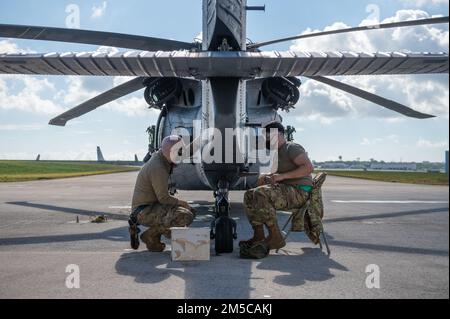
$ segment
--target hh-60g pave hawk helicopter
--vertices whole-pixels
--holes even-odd
[[[449,23],[449,17],[442,17],[382,24],[307,34],[260,43],[248,43],[246,32],[246,14],[248,10],[264,10],[264,7],[247,6],[246,0],[203,0],[203,39],[201,44],[197,42],[191,43],[141,36],[104,32],[58,28],[0,24],[0,37],[77,43],[117,47],[135,50],[121,53],[92,53],[0,54],[0,74],[59,75],[134,76],[135,78],[104,93],[50,120],[51,125],[63,126],[69,121],[128,94],[145,88],[144,96],[150,106],[161,110],[157,125],[152,129],[155,137],[150,149],[157,149],[163,137],[170,135],[180,127],[192,133],[194,120],[201,120],[201,131],[211,128],[224,132],[226,128],[256,130],[263,123],[282,120],[277,110],[289,111],[298,101],[301,82],[296,77],[303,76],[329,85],[409,117],[424,119],[432,117],[395,102],[332,79],[325,76],[448,73],[449,69],[448,53],[407,53],[393,52],[374,53],[340,52],[261,52],[261,47],[286,41],[352,32],[443,23]],[[229,216],[228,194],[230,190],[239,190],[254,186],[257,179],[249,173],[248,151],[244,148],[241,152],[242,158],[231,162],[184,164],[177,166],[172,174],[171,187],[183,190],[214,190],[216,217],[211,231],[217,253],[231,252],[236,234],[236,224]]]

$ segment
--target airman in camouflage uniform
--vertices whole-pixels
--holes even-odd
[[[139,237],[146,245],[149,251],[158,252],[165,250],[165,244],[161,243],[161,236],[170,237],[170,227],[184,227],[190,225],[194,218],[194,212],[187,202],[178,199],[170,195],[168,189],[168,181],[171,170],[174,164],[171,158],[173,147],[182,140],[177,136],[171,136],[165,138],[162,143],[162,147],[159,151],[152,155],[151,159],[142,167],[137,179],[132,202],[132,213],[130,216],[130,235],[132,248],[137,249],[139,244],[137,223],[150,228]]]
[[[278,184],[274,185],[264,185],[247,191],[244,196],[244,204],[247,215],[252,225],[261,225],[265,224],[269,226],[276,224],[276,211],[293,211],[302,207],[306,202],[308,194],[305,192],[301,191],[290,185],[282,184]]]
[[[275,173],[261,176],[258,181],[258,187],[247,191],[244,197],[244,205],[247,216],[254,231],[254,235],[250,240],[241,242],[241,245],[251,245],[259,242],[263,242],[267,245],[269,249],[279,249],[285,246],[285,241],[279,229],[276,214],[276,210],[289,211],[300,210],[305,204],[309,197],[313,185],[311,173],[314,169],[303,147],[295,143],[287,142],[284,135],[285,131],[283,126],[279,123],[275,122],[265,126],[266,132],[266,148],[278,147],[278,166]],[[269,236],[265,239],[264,225],[268,228]]]
[[[165,250],[165,245],[162,243],[153,243],[153,237],[164,235],[167,239],[171,237],[170,227],[185,227],[190,225],[195,217],[192,211],[184,207],[176,205],[166,205],[155,203],[148,206],[136,217],[139,224],[150,228],[142,234],[140,238],[143,242],[147,244],[147,248],[151,251]]]

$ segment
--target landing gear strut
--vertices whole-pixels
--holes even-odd
[[[233,253],[233,242],[237,237],[237,225],[235,220],[231,219],[229,215],[230,207],[228,196],[229,191],[228,182],[224,181],[219,181],[218,190],[214,192],[215,202],[215,220],[211,224],[210,238],[215,240],[215,248],[216,254],[229,253]]]

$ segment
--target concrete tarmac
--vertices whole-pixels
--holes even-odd
[[[329,177],[324,187],[324,200],[326,211],[325,228],[332,251],[330,258],[301,233],[291,234],[286,247],[277,254],[273,252],[268,258],[258,261],[239,259],[237,244],[234,254],[212,256],[209,262],[180,263],[170,261],[170,241],[165,253],[148,253],[143,244],[137,252],[130,249],[126,222],[137,172],[58,180],[0,184],[0,298],[267,298],[389,298],[449,298],[449,188],[444,187],[398,184]],[[212,192],[181,191],[177,196],[192,202],[199,212],[193,227],[208,227],[212,217]],[[245,217],[242,204],[243,192],[231,192],[232,216],[237,220],[239,240],[250,238],[250,227]],[[67,265],[78,265],[80,272],[80,289],[66,288]],[[379,288],[368,289],[367,283],[375,271],[379,270]],[[101,214],[108,216],[108,222],[103,224],[90,223],[90,217]],[[279,212],[279,220],[281,225],[289,215]]]

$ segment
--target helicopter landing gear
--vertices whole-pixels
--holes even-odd
[[[234,240],[237,239],[237,225],[235,220],[231,219],[229,215],[230,207],[228,196],[229,191],[228,182],[220,180],[218,190],[214,192],[215,202],[215,220],[211,224],[210,238],[215,240],[215,248],[216,254],[229,253],[233,253]]]

